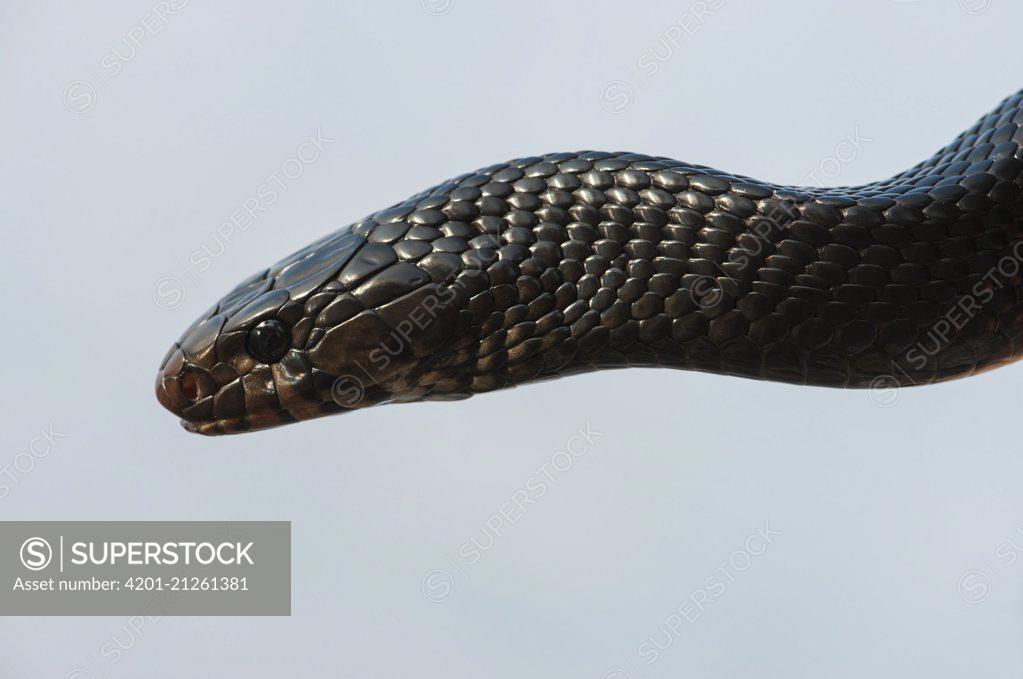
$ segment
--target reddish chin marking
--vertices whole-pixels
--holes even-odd
[[[196,400],[198,396],[198,386],[197,381],[193,373],[187,371],[180,379],[180,385],[183,395],[190,401]]]

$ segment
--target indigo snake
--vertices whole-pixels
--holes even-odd
[[[781,186],[657,156],[587,151],[515,159],[456,177],[316,241],[238,285],[182,334],[160,365],[157,397],[190,431],[213,434],[249,431],[382,403],[456,399],[521,383],[606,368],[670,367],[821,387],[913,386],[966,376],[1013,361],[1023,349],[1023,196],[1023,92],[1015,94],[928,160],[890,179],[855,187],[819,188]]]

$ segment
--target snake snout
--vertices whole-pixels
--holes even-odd
[[[184,419],[200,419],[204,417],[204,409],[211,401],[215,388],[215,384],[207,372],[187,363],[180,348],[175,347],[159,371],[156,381],[156,395],[159,402],[172,413]]]

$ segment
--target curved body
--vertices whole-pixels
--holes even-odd
[[[680,368],[816,386],[867,387],[880,381],[905,387],[964,376],[1017,359],[1023,337],[1020,269],[1023,261],[1023,97],[1014,95],[932,158],[890,179],[856,187],[826,188],[784,187],[673,160],[636,154],[582,151],[513,160],[454,178],[320,240],[241,284],[187,330],[165,358],[157,383],[158,397],[192,430],[207,434],[247,431],[377,403],[456,398],[535,380],[604,368],[636,366]],[[291,340],[277,351],[270,339],[279,335]]]

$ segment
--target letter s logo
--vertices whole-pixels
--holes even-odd
[[[20,558],[24,567],[32,571],[40,571],[46,568],[52,562],[52,549],[50,545],[45,539],[34,537],[25,541],[22,545],[20,551]]]

